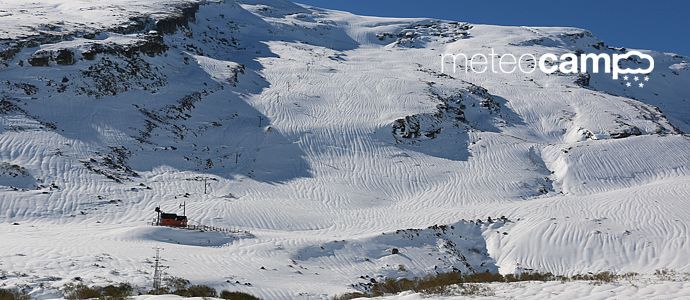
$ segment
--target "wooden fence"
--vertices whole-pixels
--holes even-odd
[[[196,231],[203,231],[220,232],[224,233],[245,234],[251,234],[249,231],[236,229],[204,225],[189,225],[189,223],[186,227],[168,226],[156,224],[155,220],[147,224],[154,226],[158,226],[182,229]]]

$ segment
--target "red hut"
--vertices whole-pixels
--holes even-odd
[[[187,217],[184,215],[180,215],[169,213],[165,213],[161,211],[159,207],[156,207],[155,211],[157,212],[158,216],[156,221],[156,225],[160,226],[177,227],[187,227],[188,221]]]
[[[180,216],[175,214],[167,213],[161,213],[160,225],[162,226],[177,227],[186,227],[188,221],[186,216]]]

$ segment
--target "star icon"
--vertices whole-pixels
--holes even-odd
[[[643,83],[639,83],[639,87],[642,88],[643,88],[645,84]]]
[[[631,87],[631,83],[630,82],[626,82],[626,87]]]
[[[626,74],[623,78],[625,81],[629,80],[629,78]]]
[[[645,76],[644,79],[644,81],[649,81],[650,80],[649,76]]]
[[[639,81],[639,77],[637,76],[635,76],[634,79],[635,81]]]

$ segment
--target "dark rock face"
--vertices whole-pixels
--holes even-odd
[[[481,98],[480,103],[479,102],[480,107],[488,109],[495,112],[500,110],[500,104],[494,100],[493,95],[489,94],[488,90],[480,86],[475,85],[471,85],[468,89],[470,93]]]
[[[91,47],[81,53],[82,57],[87,60],[95,60],[98,54],[103,54],[119,56],[130,58],[135,58],[140,53],[146,54],[146,55],[151,57],[162,54],[168,50],[168,46],[164,42],[163,37],[159,35],[146,35],[142,41],[126,45],[96,44],[91,45]]]
[[[136,47],[136,50],[145,54],[149,56],[153,56],[161,54],[168,50],[167,46],[164,42],[163,37],[158,35],[154,36],[147,36],[145,43],[142,43]]]
[[[92,49],[82,52],[82,57],[87,60],[95,60],[96,56],[99,52],[93,48],[96,48],[94,47],[90,48]]]
[[[71,65],[75,64],[75,56],[73,51],[66,49],[62,49],[57,52],[57,56],[55,58],[56,63],[60,65]]]
[[[37,93],[39,89],[34,85],[26,83],[14,83],[14,86],[24,91],[24,92],[27,96],[31,96],[36,94]]]
[[[619,139],[628,137],[633,136],[637,136],[642,135],[642,134],[641,130],[637,127],[633,126],[625,129],[619,132],[616,132],[610,133],[611,138],[615,139]]]
[[[49,66],[49,63],[51,59],[51,56],[43,53],[41,54],[36,54],[31,57],[28,59],[28,63],[35,67],[45,67]]]
[[[197,3],[193,3],[179,8],[180,12],[173,16],[157,21],[155,25],[156,30],[161,33],[166,34],[171,34],[177,31],[178,28],[183,27],[188,27],[189,22],[195,22],[195,17],[200,5]]]
[[[110,152],[93,157],[87,160],[82,160],[81,163],[88,169],[95,173],[100,174],[116,182],[120,183],[131,180],[132,177],[139,177],[139,174],[132,169],[128,164],[128,160],[132,153],[127,148],[120,146],[115,147],[110,147]]]
[[[60,34],[40,32],[37,28],[37,35],[35,35],[19,39],[0,39],[0,60],[8,61],[14,58],[23,49],[37,47],[44,44],[52,44],[67,40],[72,37],[68,34]]]
[[[195,16],[199,9],[201,3],[189,3],[178,5],[176,13],[157,20],[150,16],[143,16],[131,17],[128,21],[118,26],[111,28],[103,29],[104,31],[122,34],[128,34],[141,33],[150,29],[154,29],[163,34],[171,34],[177,31],[181,27],[188,27],[189,23],[196,20]],[[0,39],[0,63],[11,60],[23,49],[35,47],[46,44],[52,44],[67,40],[71,40],[76,37],[91,39],[95,38],[99,31],[60,32],[59,34],[42,32],[37,29],[37,34],[31,36],[14,39]],[[48,66],[52,60],[59,64],[63,64],[68,65],[76,63],[76,58],[73,54],[71,60],[69,53],[62,53],[59,60],[48,58],[41,56],[32,57],[28,62],[33,66]],[[162,42],[162,37],[159,36],[160,42],[156,41],[145,45],[148,46],[137,50],[145,53],[149,56],[162,53],[167,49]],[[91,51],[84,55],[86,60],[92,60],[96,58]]]
[[[379,41],[384,42],[394,42],[397,46],[409,48],[415,48],[422,47],[430,41],[439,41],[452,42],[470,37],[469,30],[474,27],[466,23],[435,21],[429,22],[421,22],[409,25],[398,32],[393,33],[389,32],[378,33],[376,36]]]
[[[128,22],[121,25],[115,28],[111,28],[107,30],[113,32],[121,34],[130,34],[145,31],[149,27],[152,22],[148,17],[142,16],[137,16],[135,17],[130,17]]]
[[[10,46],[5,49],[0,51],[0,60],[9,60],[13,58],[19,52],[21,48],[14,46]]]
[[[51,61],[55,62],[59,65],[72,65],[76,63],[75,55],[73,51],[69,49],[61,49],[56,51],[44,51],[40,50],[33,54],[28,60],[29,64],[35,67],[45,67],[49,66]]]
[[[406,139],[415,138],[420,136],[420,125],[419,121],[416,116],[406,116],[405,118],[397,119],[393,124],[393,134],[398,135]]]
[[[448,94],[430,84],[430,96],[441,102],[435,107],[439,110],[432,114],[420,114],[408,116],[395,120],[392,125],[392,132],[398,143],[405,143],[405,141],[396,138],[400,137],[407,140],[412,140],[425,137],[429,139],[435,139],[444,131],[444,127],[459,128],[469,124],[465,112],[467,107],[465,103],[469,104],[473,106],[477,105],[488,114],[500,113],[501,108],[500,103],[483,87],[471,84],[464,90],[461,90]],[[444,121],[449,123],[444,125]]]
[[[588,87],[590,83],[590,77],[589,73],[585,73],[587,74],[580,74],[574,83],[582,87]]]
[[[83,94],[97,98],[119,94],[133,89],[146,90],[152,92],[167,84],[167,78],[160,72],[159,68],[147,62],[137,55],[131,57],[121,56],[108,57],[110,56],[105,56],[81,72],[86,84],[78,87],[78,94]]]

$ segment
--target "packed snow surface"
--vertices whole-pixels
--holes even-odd
[[[238,290],[269,299],[322,298],[365,289],[376,279],[420,276],[447,271],[508,273],[528,269],[567,275],[601,271],[651,273],[661,268],[690,273],[690,137],[690,72],[687,57],[644,50],[656,59],[656,67],[643,89],[610,79],[610,74],[575,75],[534,73],[441,73],[441,53],[510,53],[621,52],[582,29],[491,26],[425,19],[400,19],[368,17],[298,5],[280,0],[212,1],[127,1],[9,0],[0,4],[0,284],[30,288],[34,297],[54,298],[56,289],[78,277],[88,285],[127,282],[143,287],[151,286],[153,247],[161,247],[167,274],[222,289]],[[541,298],[546,292],[567,289],[573,298],[585,293],[595,300],[612,294],[639,297],[688,297],[686,282],[644,287],[592,286],[585,283],[526,283],[524,288],[497,287],[496,296]],[[189,230],[151,227],[155,208],[181,214],[183,202],[191,225],[207,225],[227,230]],[[420,295],[403,295],[402,299],[419,299]]]

